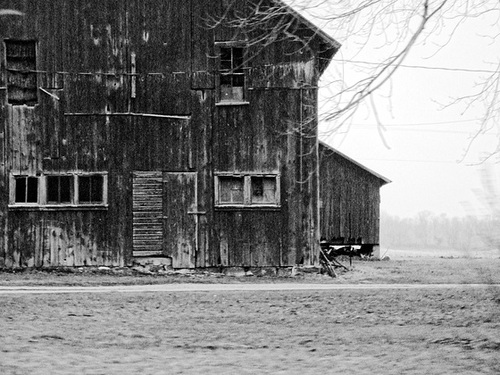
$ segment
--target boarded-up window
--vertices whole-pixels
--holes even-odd
[[[14,178],[15,184],[15,196],[14,203],[38,203],[38,177],[31,177],[17,176]]]
[[[220,100],[223,101],[240,102],[244,100],[245,74],[244,69],[244,49],[239,47],[220,47]]]
[[[219,202],[223,204],[233,204],[244,203],[244,177],[221,176],[219,179],[219,191],[220,197]]]
[[[68,176],[47,176],[46,183],[47,188],[46,193],[47,202],[53,204],[71,203],[72,191],[73,176]]]
[[[78,202],[84,204],[99,203],[103,202],[103,175],[91,175],[87,176],[78,176],[79,197]]]
[[[255,177],[251,176],[251,188],[252,192],[251,197],[251,202],[254,204],[277,204],[276,185],[276,177],[261,177],[259,176]]]
[[[36,62],[36,42],[31,40],[5,40],[5,52],[7,75],[7,89],[8,103],[15,105],[35,105],[37,102],[37,85]]]

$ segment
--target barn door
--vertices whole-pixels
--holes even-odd
[[[196,256],[198,232],[197,199],[197,183],[196,174],[191,172],[168,172],[163,175],[163,244],[164,254],[172,258],[172,266],[175,268],[194,268],[196,264]]]
[[[133,174],[133,256],[163,256],[163,206],[162,202],[163,196],[163,180],[161,171],[135,171]]]

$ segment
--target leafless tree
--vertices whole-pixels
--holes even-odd
[[[241,11],[241,1],[232,0],[219,18],[212,18],[212,25],[224,23],[239,30],[244,30],[251,43],[266,45],[282,38],[298,38],[289,30],[294,27],[286,16],[291,9],[312,21],[346,46],[356,46],[362,54],[369,50],[378,51],[379,60],[365,61],[342,60],[342,51],[336,58],[334,66],[335,72],[324,75],[323,85],[329,92],[322,107],[322,121],[330,123],[329,132],[335,132],[342,128],[347,131],[353,115],[362,106],[369,106],[377,119],[379,131],[382,138],[384,127],[379,118],[373,95],[383,87],[390,87],[391,79],[402,65],[414,47],[420,43],[436,44],[436,52],[447,44],[444,37],[453,38],[456,32],[468,19],[480,17],[487,14],[500,18],[500,2],[496,0],[293,0],[252,0],[246,3],[254,10],[250,13]],[[469,95],[456,98],[448,105],[465,104],[466,108],[479,104],[483,107],[482,119],[474,138],[500,127],[500,60],[492,63],[491,68],[486,71],[482,81],[472,88]],[[343,77],[343,71],[349,65],[358,69],[359,79],[348,83]],[[444,35],[444,28],[453,25],[454,29],[449,35]],[[494,39],[500,35],[500,28],[497,33],[483,37]],[[500,156],[500,138],[495,154]],[[308,40],[302,40],[303,48],[307,48]],[[489,154],[485,159],[494,156]]]

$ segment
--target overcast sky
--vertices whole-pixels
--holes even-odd
[[[451,20],[435,38],[429,39],[415,47],[401,69],[396,74],[389,84],[374,97],[379,117],[385,128],[382,138],[374,114],[368,105],[361,108],[356,114],[350,127],[335,133],[325,133],[333,124],[322,123],[320,130],[324,141],[363,164],[393,181],[382,188],[382,209],[390,214],[406,217],[414,215],[423,210],[450,216],[478,215],[487,213],[478,198],[484,191],[479,172],[485,169],[485,163],[477,164],[483,157],[495,150],[500,136],[498,126],[474,141],[471,146],[471,137],[477,132],[479,122],[483,112],[482,102],[464,113],[465,106],[461,104],[447,106],[457,97],[474,93],[477,85],[487,73],[476,70],[494,70],[500,59],[500,37],[495,40],[483,36],[500,34],[498,14],[490,14],[485,16],[468,20],[458,28],[448,42],[454,24]],[[369,43],[359,54],[359,47],[347,37],[340,41],[343,45],[330,67],[330,75],[326,74],[324,78],[329,79],[342,71],[344,82],[352,82],[360,78],[358,69],[362,64],[353,64],[345,61],[353,60],[370,62],[387,53],[375,39],[372,49]],[[498,175],[500,165],[489,162],[487,167],[490,174]],[[328,97],[328,90],[321,90],[320,97]],[[322,104],[321,111],[328,110],[328,105]]]

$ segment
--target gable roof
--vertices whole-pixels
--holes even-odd
[[[273,0],[271,1],[286,10],[290,14],[298,21],[305,26],[311,30],[314,31],[315,35],[322,39],[322,41],[326,44],[331,48],[335,50],[335,54],[342,45],[332,37],[315,25],[310,21],[284,2],[283,0]]]
[[[332,154],[336,154],[356,165],[369,173],[378,178],[383,182],[382,185],[387,184],[392,182],[392,181],[385,177],[370,169],[353,159],[346,155],[329,145],[322,141],[319,141],[319,145],[320,149],[322,147],[326,149]]]
[[[322,61],[320,61],[320,74],[322,74],[330,62],[333,57],[341,47],[341,44],[325,32],[287,4],[282,0],[270,0],[272,4],[274,4],[294,18],[301,26],[312,31],[313,33],[313,37],[320,39],[323,48],[319,51],[319,55]]]

